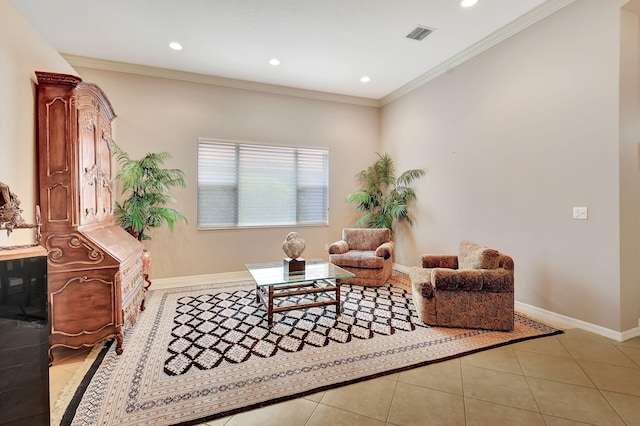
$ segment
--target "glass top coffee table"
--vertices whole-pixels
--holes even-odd
[[[262,302],[266,307],[268,314],[268,327],[273,326],[273,313],[306,308],[330,305],[336,305],[336,315],[340,315],[340,279],[355,277],[353,273],[339,267],[321,259],[305,260],[305,270],[294,273],[287,273],[282,261],[278,262],[254,263],[245,265],[256,283],[256,299],[258,303]],[[297,304],[284,304],[280,306],[274,306],[274,299],[309,294],[323,296],[321,301],[319,296],[312,301]]]

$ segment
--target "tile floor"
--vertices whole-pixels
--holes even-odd
[[[565,334],[526,341],[435,364],[343,387],[205,423],[210,426],[257,425],[263,426],[328,425],[539,425],[558,426],[581,425],[640,425],[640,337],[620,343],[580,329],[569,329]],[[55,353],[57,361],[50,370],[51,402],[55,400],[89,352],[85,350],[74,351],[63,349]]]

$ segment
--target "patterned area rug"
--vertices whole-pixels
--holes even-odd
[[[396,272],[386,287],[342,286],[342,315],[336,316],[335,307],[316,307],[274,315],[274,326],[268,329],[265,309],[255,301],[255,283],[248,281],[151,291],[147,300],[147,307],[135,326],[125,335],[124,354],[118,357],[112,347],[107,347],[96,360],[63,416],[61,424],[68,425],[189,425],[296,397],[513,342],[561,332],[523,316],[516,316],[516,329],[511,333],[480,330],[432,328],[421,323],[417,317],[407,287],[407,276]]]

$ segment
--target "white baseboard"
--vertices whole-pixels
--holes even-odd
[[[397,270],[404,273],[408,273],[410,271],[411,267],[395,263],[394,263],[392,267]]]
[[[530,317],[560,329],[574,328],[578,328],[598,334],[616,341],[623,341],[640,336],[640,326],[620,332],[550,311],[539,308],[535,306],[516,301],[515,306],[516,310]],[[248,271],[240,271],[236,272],[222,273],[170,278],[154,279],[151,289],[162,289],[198,285],[233,281],[252,280],[251,276]],[[394,263],[393,268],[402,272],[408,273],[410,267]]]
[[[157,279],[152,280],[152,284],[151,289],[163,289],[199,285],[235,281],[251,280],[252,278],[248,271],[240,271],[238,272],[234,272],[211,274],[200,275],[181,277],[176,277]]]
[[[613,330],[577,319],[546,310],[520,302],[516,301],[515,306],[516,310],[530,317],[541,321],[557,328],[563,329],[572,328],[579,328],[621,342],[636,337],[640,336],[640,326],[621,332]]]

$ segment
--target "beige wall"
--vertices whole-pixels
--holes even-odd
[[[619,59],[620,3],[597,0],[580,0],[402,98],[384,107],[382,114],[382,148],[393,155],[401,168],[424,167],[428,172],[418,187],[417,224],[412,235],[400,235],[398,262],[416,265],[420,253],[454,253],[460,239],[470,239],[499,249],[514,257],[516,268],[516,297],[518,301],[615,330],[623,330],[636,326],[628,321],[621,325],[620,257],[619,116]],[[589,220],[572,220],[573,206],[589,207]]]
[[[621,319],[622,329],[628,329],[639,325],[640,311],[640,225],[640,183],[640,18],[637,13],[623,10],[621,15],[620,86],[620,216],[621,260]],[[640,10],[640,0],[635,0],[636,10]]]
[[[397,232],[397,263],[416,266],[419,253],[454,253],[460,239],[468,238],[497,248],[515,257],[518,301],[615,330],[635,328],[640,315],[639,204],[640,131],[636,120],[640,111],[637,16],[618,11],[620,1],[580,0],[389,105],[379,109],[83,68],[77,70],[86,80],[98,83],[108,94],[118,114],[116,140],[135,157],[147,151],[167,150],[175,154],[169,165],[184,169],[191,185],[174,193],[191,224],[179,226],[176,232],[156,231],[147,246],[155,253],[151,276],[158,278],[243,270],[243,263],[281,257],[280,244],[290,228],[196,231],[195,143],[198,136],[246,141],[327,147],[331,150],[331,226],[295,229],[308,241],[307,257],[325,257],[323,246],[339,237],[341,227],[354,222],[354,210],[344,203],[345,195],[354,188],[354,174],[374,161],[376,151],[392,153],[399,171],[419,167],[428,171],[418,184],[417,222],[412,232]],[[73,69],[26,23],[7,0],[0,0],[0,177],[20,195],[29,221],[35,202],[34,70],[73,73]],[[572,206],[589,206],[589,221],[570,219]],[[15,232],[9,241],[16,245],[21,238]],[[8,239],[0,233],[0,246]]]
[[[189,225],[179,225],[173,235],[166,230],[151,231],[152,240],[144,243],[153,253],[151,276],[157,278],[196,275],[244,270],[244,263],[283,258],[281,246],[288,232],[295,230],[306,240],[307,248],[302,256],[328,258],[323,246],[340,238],[342,226],[353,222],[353,212],[344,201],[347,194],[355,188],[354,174],[372,161],[378,141],[379,108],[373,108],[173,80],[78,67],[78,71],[85,80],[97,83],[107,94],[118,116],[116,120],[116,142],[135,158],[149,151],[169,151],[174,156],[167,166],[183,169],[190,186],[174,192],[178,207],[188,217]],[[197,137],[265,143],[330,148],[330,225],[317,227],[282,227],[259,229],[197,230]]]
[[[23,218],[28,222],[33,223],[36,194],[35,143],[35,70],[42,70],[65,73],[76,73],[69,65],[24,19],[8,0],[0,0],[0,92],[1,96],[0,105],[0,181],[10,186],[11,190],[20,198],[23,211]],[[28,244],[34,241],[34,233],[29,230],[17,230],[8,239],[4,231],[0,233],[0,246]]]

